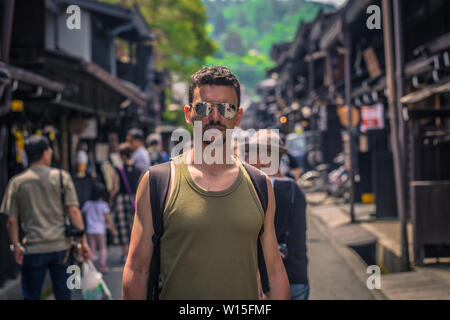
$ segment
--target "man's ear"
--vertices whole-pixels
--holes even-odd
[[[235,125],[236,127],[239,126],[243,115],[243,109],[241,108],[239,108],[237,116],[236,124]]]
[[[185,119],[187,123],[187,124],[191,125],[193,124],[191,118],[192,120],[191,107],[189,105],[185,105],[184,107]]]

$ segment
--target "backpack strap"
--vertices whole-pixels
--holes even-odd
[[[264,216],[266,212],[268,205],[268,189],[267,184],[266,175],[256,168],[246,163],[247,162],[241,162],[249,175],[257,193],[259,199],[263,208]],[[264,230],[263,226],[260,231],[259,236],[257,241],[258,249],[257,255],[258,261],[258,267],[261,279],[262,288],[264,293],[270,291],[267,269],[266,266],[263,252],[260,237]]]
[[[264,215],[266,213],[268,205],[268,191],[267,184],[266,175],[261,172],[261,171],[245,162],[241,162],[249,175],[254,186],[263,209]],[[260,232],[260,236],[263,232],[263,227]]]
[[[154,233],[152,240],[154,246],[150,268],[148,285],[147,290],[147,300],[159,300],[159,294],[160,254],[160,239],[164,232],[163,215],[164,207],[169,187],[171,166],[170,165],[171,161],[161,164],[149,167],[149,178],[150,196]]]

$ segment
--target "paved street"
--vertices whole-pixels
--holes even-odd
[[[320,221],[318,216],[308,213],[308,246],[309,266],[308,270],[311,288],[310,300],[370,300],[384,298],[381,294],[374,295],[365,285],[365,277],[370,276],[365,273],[364,265],[352,250],[335,243],[328,233],[328,228]],[[417,268],[416,272],[400,273],[395,273],[383,276],[382,283],[384,295],[389,299],[448,299],[450,278],[448,270],[449,266],[446,263],[427,268]],[[110,290],[114,300],[120,300],[122,296],[122,280],[123,266],[120,262],[120,247],[108,247],[108,264],[111,268],[110,272],[104,274],[104,279]],[[75,290],[73,296],[74,300],[81,299],[81,291]],[[316,206],[315,210],[322,210]],[[52,295],[47,299],[54,299]]]
[[[336,250],[327,234],[316,217],[312,215],[308,215],[308,245],[309,265],[308,269],[311,289],[310,296],[310,300],[320,300],[329,299],[334,300],[338,299],[343,300],[372,300],[375,298],[368,289],[363,281],[356,275],[343,256]]]

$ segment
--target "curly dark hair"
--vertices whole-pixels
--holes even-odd
[[[238,100],[238,109],[240,105],[240,83],[236,77],[227,67],[223,66],[211,66],[209,67],[204,67],[197,72],[191,76],[191,81],[189,89],[189,104],[192,104],[193,100],[193,93],[195,88],[204,85],[219,85],[230,86],[234,88],[236,92]]]

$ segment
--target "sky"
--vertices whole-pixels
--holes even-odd
[[[348,1],[346,0],[310,0],[316,2],[329,3],[333,4],[339,7],[346,3]]]

